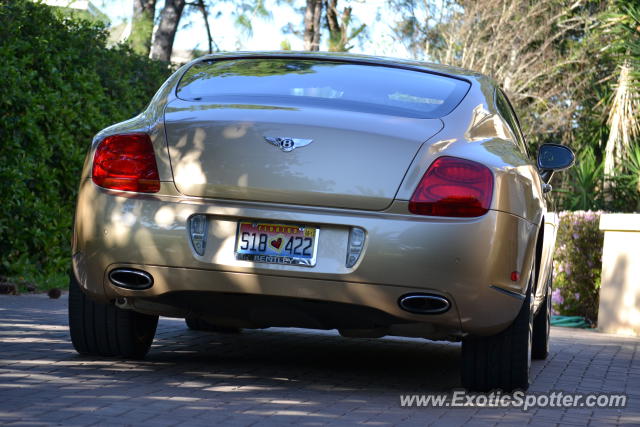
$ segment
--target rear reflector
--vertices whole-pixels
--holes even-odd
[[[206,241],[208,224],[206,215],[197,214],[190,217],[189,222],[189,230],[191,238],[191,242],[194,249],[198,255],[203,256],[206,248]]]
[[[348,247],[346,265],[348,268],[352,268],[357,262],[360,257],[365,241],[365,231],[361,228],[357,227],[353,227],[350,231],[348,243]]]
[[[142,133],[115,135],[106,137],[99,145],[94,156],[92,175],[93,182],[98,186],[110,189],[148,193],[154,193],[160,191],[160,181],[153,147],[149,135]]]
[[[485,214],[490,207],[493,191],[493,175],[489,168],[477,162],[454,157],[440,157],[434,161],[426,172],[416,189],[409,203],[409,211],[415,214],[432,216],[455,217],[476,217]]]

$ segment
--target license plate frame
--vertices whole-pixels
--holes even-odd
[[[320,229],[313,226],[275,222],[242,220],[237,223],[236,239],[234,247],[234,255],[237,260],[246,261],[257,263],[311,267],[316,266],[319,235]],[[265,250],[260,250],[260,244],[262,237],[257,234],[266,234]],[[291,247],[287,248],[290,238],[294,239]],[[297,253],[292,253],[291,249],[295,251],[297,245]],[[306,239],[312,238],[311,243]],[[308,256],[309,249],[312,255]],[[252,236],[253,232],[257,236]]]

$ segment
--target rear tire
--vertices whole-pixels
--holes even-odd
[[[532,359],[542,360],[546,359],[549,353],[550,324],[551,306],[551,279],[549,279],[544,300],[542,302],[538,313],[534,316],[532,330]]]
[[[149,349],[154,337],[159,317],[121,309],[112,304],[105,304],[93,301],[81,290],[72,272],[69,289],[69,307],[68,305],[70,335],[73,346],[79,354],[97,356],[112,356],[135,359],[144,357]]]
[[[495,335],[486,337],[470,336],[462,340],[462,385],[470,391],[487,392],[498,389],[507,392],[518,390],[526,390],[529,385],[529,376],[531,361],[532,320],[531,290],[532,279],[530,279],[527,295],[515,320],[507,329]]]
[[[232,327],[222,326],[217,325],[210,323],[205,320],[195,316],[190,315],[185,318],[185,322],[189,329],[197,331],[203,331],[221,333],[226,333],[233,334],[240,333],[241,329]]]

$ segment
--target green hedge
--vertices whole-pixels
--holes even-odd
[[[80,173],[85,154],[95,133],[108,125],[137,115],[170,73],[168,66],[137,55],[126,46],[106,47],[107,33],[99,24],[65,18],[55,8],[25,0],[0,0],[0,174],[2,200],[0,207],[0,275],[19,280],[34,281],[44,287],[63,283],[70,261],[70,242],[73,211]]]
[[[584,316],[593,326],[597,322],[603,241],[603,233],[599,229],[600,212],[584,211],[566,212],[559,213],[560,220],[554,257],[554,278],[552,300],[554,314],[569,316]]]

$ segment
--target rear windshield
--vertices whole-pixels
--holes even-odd
[[[225,104],[289,106],[307,106],[367,112],[417,118],[437,118],[448,114],[462,100],[469,88],[469,83],[463,80],[429,73],[385,66],[321,60],[280,58],[206,60],[195,64],[183,75],[177,90],[177,96],[183,100],[198,101],[202,100]]]

